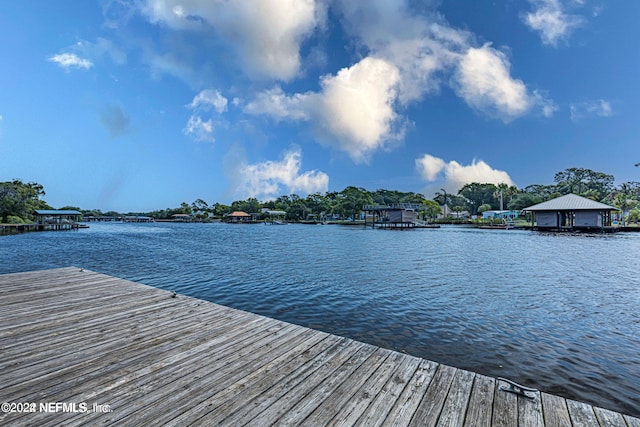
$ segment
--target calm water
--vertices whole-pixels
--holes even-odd
[[[288,225],[284,226],[205,224],[92,224],[90,229],[73,232],[34,233],[0,237],[0,273],[69,266],[78,266],[355,339],[492,376],[505,376],[542,390],[640,416],[640,234],[594,235],[539,234],[525,231],[495,231],[456,227],[398,232],[336,226]]]

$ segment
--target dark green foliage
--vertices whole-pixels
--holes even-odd
[[[295,194],[281,196],[274,200],[262,202],[253,197],[243,200],[234,201],[230,206],[219,203],[209,204],[201,198],[190,204],[184,202],[179,207],[138,214],[158,219],[171,219],[174,214],[189,214],[200,220],[207,220],[211,217],[220,218],[234,211],[242,211],[253,214],[260,214],[263,208],[287,212],[286,218],[291,221],[320,220],[329,218],[358,219],[364,205],[390,205],[402,203],[422,204],[424,208],[421,214],[423,218],[434,218],[441,213],[441,206],[447,205],[449,217],[459,216],[464,210],[476,215],[480,208],[519,210],[571,192],[618,207],[626,214],[633,212],[636,216],[640,205],[640,182],[628,182],[614,188],[614,176],[582,168],[569,168],[554,175],[555,184],[545,185],[535,184],[519,189],[505,184],[475,183],[466,184],[454,195],[443,189],[437,192],[432,200],[427,200],[423,194],[382,189],[370,191],[360,187],[350,186],[339,192],[315,193],[303,198]],[[11,215],[13,221],[32,220],[34,209],[51,209],[46,203],[38,198],[44,194],[42,185],[35,183],[24,184],[21,180],[0,183],[0,218],[5,223]],[[82,210],[76,207],[68,206],[63,209],[79,210],[86,216],[123,216],[116,211],[103,213],[99,210]]]
[[[496,196],[498,189],[497,185],[491,184],[471,183],[465,185],[459,190],[458,194],[465,198],[467,201],[467,206],[470,213],[474,215],[478,213],[478,209],[481,205],[486,204],[490,205],[492,209],[496,209],[500,206]]]
[[[0,218],[1,222],[5,223],[9,222],[9,216],[20,218],[22,221],[29,222],[33,220],[35,209],[51,209],[46,203],[38,197],[45,195],[45,193],[42,185],[32,182],[28,183],[24,183],[20,180],[16,179],[15,180],[6,182],[0,182]],[[18,221],[14,217],[12,221]]]

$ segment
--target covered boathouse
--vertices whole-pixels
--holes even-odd
[[[50,230],[69,230],[78,228],[78,223],[82,217],[82,213],[76,210],[35,210],[34,214],[39,231]]]
[[[370,226],[373,228],[398,229],[425,228],[439,228],[439,226],[426,223],[418,219],[418,212],[424,208],[422,204],[402,203],[388,205],[365,205],[362,209],[365,213],[365,227]],[[367,217],[371,218],[371,223],[368,224]]]
[[[617,210],[617,208],[574,194],[568,194],[557,198],[525,208],[524,211],[533,213],[532,220],[532,226],[534,230],[560,231],[612,231],[611,222],[611,212]]]

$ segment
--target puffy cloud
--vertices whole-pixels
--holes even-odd
[[[321,92],[287,95],[278,87],[262,93],[245,107],[245,112],[251,114],[265,114],[280,120],[312,121],[324,144],[345,152],[357,163],[366,162],[371,154],[399,135],[397,127],[398,116],[394,109],[394,104],[397,99],[397,85],[399,81],[399,72],[393,64],[379,58],[367,57],[351,67],[344,68],[335,75],[324,76],[321,80]]]
[[[394,109],[394,104],[397,98],[397,85],[399,81],[399,72],[394,65],[381,59],[368,57],[351,67],[340,70],[336,76],[325,76],[322,80],[322,94],[319,98],[320,129],[328,133],[327,144],[344,151],[356,162],[366,161],[370,154],[384,146],[389,139],[395,138],[393,127],[398,117]]]
[[[600,117],[609,117],[614,114],[613,109],[609,101],[603,99],[587,101],[570,105],[571,120],[575,122],[582,120],[583,118],[595,116]]]
[[[208,121],[203,121],[201,117],[196,115],[192,115],[189,119],[186,126],[183,130],[184,134],[190,136],[196,141],[209,142],[214,142],[215,140],[213,133],[213,126],[212,119],[206,120]]]
[[[337,4],[345,22],[344,29],[354,37],[370,55],[384,59],[399,69],[399,100],[403,105],[419,99],[425,94],[438,91],[442,78],[441,72],[454,65],[456,53],[469,44],[469,33],[453,28],[444,22],[440,16],[436,14],[434,5],[426,5],[420,14],[411,9],[408,1],[399,1],[373,0],[365,2],[357,2],[346,0],[339,0]]]
[[[522,18],[525,24],[534,31],[539,31],[543,44],[547,45],[556,46],[559,40],[567,38],[573,31],[584,23],[584,19],[577,15],[567,14],[560,0],[529,0],[535,9],[531,12],[523,14]],[[576,5],[582,5],[584,2],[575,2]]]
[[[286,95],[281,87],[277,86],[273,88],[259,93],[254,100],[250,102],[245,106],[244,111],[249,114],[256,115],[267,115],[277,120],[296,120],[306,121],[311,119],[314,105],[317,101],[317,95],[312,92],[301,94]]]
[[[480,183],[485,183],[515,185],[507,172],[495,169],[482,160],[473,160],[471,164],[467,165],[462,165],[455,161],[446,162],[442,159],[426,154],[415,161],[418,173],[428,182],[434,182],[441,176],[444,182],[439,186],[450,192],[455,193],[466,184],[475,182]]]
[[[188,107],[192,109],[197,109],[207,111],[211,110],[213,108],[216,112],[221,113],[225,112],[227,108],[228,100],[221,95],[219,91],[211,89],[205,89],[196,95]]]
[[[129,130],[130,124],[130,117],[123,109],[118,106],[109,106],[102,109],[99,113],[101,122],[113,137],[124,135]]]
[[[434,181],[439,173],[446,167],[446,163],[443,159],[432,156],[426,153],[422,158],[416,159],[416,166],[420,174],[428,181]]]
[[[557,110],[555,104],[540,92],[530,91],[522,80],[510,76],[510,65],[507,55],[486,45],[477,48],[473,33],[452,27],[437,11],[438,1],[423,2],[375,0],[366,2],[335,0],[331,3],[332,12],[338,15],[351,44],[363,59],[334,73],[320,77],[319,91],[285,92],[280,85],[264,91],[242,102],[245,114],[267,115],[274,119],[309,123],[314,129],[319,142],[348,154],[356,163],[367,162],[375,151],[388,148],[403,137],[406,120],[399,111],[431,93],[437,93],[443,84],[450,84],[462,99],[479,112],[507,122],[538,109],[547,118]],[[139,9],[149,21],[183,33],[196,32],[211,35],[209,39],[237,55],[245,73],[251,77],[288,81],[299,76],[301,65],[301,44],[324,26],[329,2],[322,0],[265,0],[257,3],[249,0],[142,0]],[[178,54],[170,51],[161,56],[153,54],[152,68],[191,81],[195,67],[188,67],[189,59],[177,60]],[[314,52],[314,46],[309,46],[309,52]]]
[[[488,43],[479,48],[469,48],[462,57],[458,68],[452,79],[456,92],[472,107],[489,115],[500,118],[506,122],[510,121],[528,112],[536,105],[540,105],[545,116],[551,115],[555,110],[554,104],[537,92],[531,94],[523,82],[510,76],[510,64],[505,54],[493,48]]]
[[[75,53],[63,53],[61,54],[57,54],[50,57],[47,59],[51,62],[57,63],[61,67],[68,71],[73,68],[82,69],[88,70],[88,69],[92,68],[94,64],[90,60],[78,57]]]
[[[213,133],[214,127],[213,118],[209,117],[206,121],[201,117],[212,110],[220,114],[224,113],[227,109],[228,101],[225,97],[221,95],[219,91],[212,89],[205,89],[198,93],[186,107],[192,110],[193,112],[188,121],[186,126],[183,130],[184,134],[189,136],[198,141],[214,142],[215,140]]]
[[[300,68],[300,44],[324,21],[325,11],[322,3],[311,0],[263,0],[259,2],[248,0],[229,1],[219,0],[146,0],[142,7],[142,11],[151,22],[164,24],[173,29],[208,31],[212,29],[228,44],[229,49],[238,55],[245,71],[252,77],[288,80],[296,76]]]
[[[252,164],[241,163],[236,169],[237,192],[244,197],[253,197],[265,199],[273,198],[282,194],[295,193],[309,194],[317,192],[327,192],[329,179],[327,174],[314,170],[300,173],[302,162],[302,151],[298,148],[294,148],[284,153],[280,161],[268,161]]]
[[[503,53],[486,44],[480,47],[474,45],[474,35],[470,32],[453,27],[434,10],[439,2],[434,1],[419,5],[414,2],[391,2],[384,0],[374,0],[364,3],[345,0],[339,0],[338,4],[346,22],[345,29],[358,39],[365,49],[369,49],[369,55],[379,57],[396,66],[399,71],[399,102],[403,105],[422,98],[426,94],[437,92],[443,83],[448,82],[469,105],[480,112],[507,122],[528,113],[539,111],[546,117],[551,116],[557,109],[554,103],[540,92],[530,91],[524,82],[511,76],[509,59]]]

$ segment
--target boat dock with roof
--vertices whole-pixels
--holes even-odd
[[[418,212],[424,208],[421,204],[409,203],[398,203],[389,205],[364,205],[362,209],[365,214],[365,228],[371,226],[372,228],[391,229],[396,229],[400,230],[404,229],[425,228],[440,228],[440,226],[435,224],[430,224],[419,219]],[[366,220],[369,216],[371,221]]]

